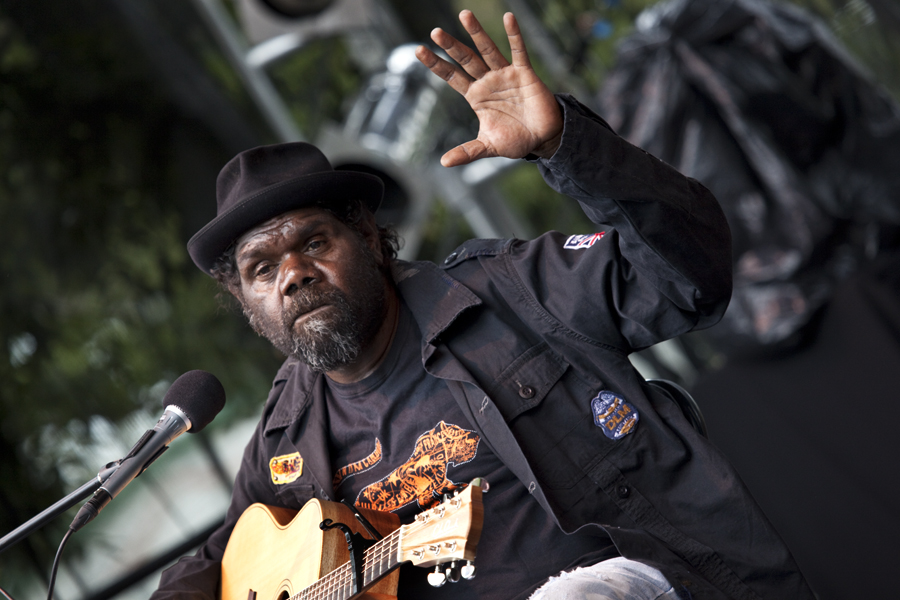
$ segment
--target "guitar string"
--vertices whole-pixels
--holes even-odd
[[[379,562],[379,576],[383,570],[384,558],[390,558],[399,547],[399,538],[400,528],[379,541],[364,553],[364,564],[369,566],[364,568],[363,585],[367,584],[375,578],[374,571],[375,561]],[[326,600],[332,600],[332,594],[338,593],[349,594],[352,581],[350,570],[350,562],[343,564],[321,579],[301,592],[303,599],[308,598],[310,593],[327,584],[328,588]],[[408,529],[419,529],[422,527],[408,527]],[[365,576],[366,570],[370,573],[369,578]],[[333,600],[343,600],[345,596]],[[299,593],[297,598],[302,597]]]
[[[400,529],[390,534],[364,553],[364,564],[368,565],[364,570],[363,585],[369,583],[376,577],[374,573],[375,562],[379,563],[379,575],[384,571],[384,558],[390,558],[399,547],[399,537]],[[342,565],[311,586],[301,592],[303,598],[307,598],[309,593],[328,583],[329,590],[326,600],[332,600],[332,594],[339,593],[344,594],[339,598],[333,600],[344,600],[350,592],[350,585],[352,581],[349,562]],[[423,525],[420,523],[414,523],[406,529],[420,529],[417,525]],[[365,576],[366,570],[370,573],[369,578]]]
[[[350,563],[346,562],[341,565],[291,598],[291,600],[304,600],[312,596],[308,595],[327,585],[328,589],[324,600],[332,600],[331,595],[338,592],[349,593],[352,580]],[[365,551],[363,559],[365,565],[370,562],[370,555],[389,545],[394,545],[398,547],[400,528],[376,543],[369,550]],[[366,568],[364,568],[363,586],[373,578],[365,579]],[[384,556],[378,559],[383,561]],[[342,600],[340,597],[333,600]]]
[[[313,597],[308,594],[327,584],[330,590],[323,600],[342,600],[346,597],[332,599],[330,594],[338,592],[349,593],[352,581],[350,563],[346,562],[306,588],[297,593],[291,600],[306,600]],[[382,564],[385,558],[390,559],[395,550],[399,550],[399,538],[404,526],[402,526],[386,536],[364,552],[363,561],[363,585],[372,581],[375,577],[373,570],[369,579],[365,575],[367,570],[373,568],[375,560],[373,556],[376,552],[380,553],[377,561]],[[407,534],[415,533],[429,526],[429,522],[416,520],[405,526]],[[385,548],[389,548],[388,553],[384,553]],[[396,560],[399,564],[399,555]]]
[[[338,592],[349,593],[352,581],[349,562],[343,564],[324,577],[300,592],[303,599],[310,598],[309,594],[326,585],[328,586],[328,595],[325,600],[331,600],[331,595]],[[390,558],[399,547],[399,540],[400,528],[384,538],[364,553],[364,564],[370,565],[364,571],[364,585],[372,581],[375,577],[373,569],[374,565],[373,555],[378,554],[378,562],[383,563],[385,558]],[[366,570],[371,574],[367,579],[365,575]],[[384,565],[378,565],[382,567],[379,573],[383,572]],[[302,597],[298,594],[297,599]],[[342,600],[337,598],[334,600]]]

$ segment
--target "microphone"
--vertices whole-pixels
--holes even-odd
[[[147,430],[125,457],[118,461],[118,466],[87,503],[81,508],[70,526],[70,530],[77,531],[96,517],[98,513],[134,479],[150,466],[167,448],[170,442],[186,431],[197,433],[211,422],[225,405],[225,394],[223,386],[215,376],[202,370],[193,370],[182,375],[173,382],[163,399],[165,411],[152,430]]]

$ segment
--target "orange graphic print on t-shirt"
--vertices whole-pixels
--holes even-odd
[[[466,484],[456,484],[447,478],[447,470],[449,465],[458,466],[475,458],[480,438],[475,432],[441,421],[432,429],[420,436],[409,459],[383,479],[368,486],[361,491],[355,504],[359,507],[385,512],[394,511],[417,500],[422,510],[438,504],[441,495],[462,487]]]
[[[345,478],[356,475],[362,472],[369,470],[380,462],[382,458],[382,447],[379,439],[375,437],[375,449],[370,455],[363,459],[346,466],[338,470],[333,477],[333,489],[337,490],[339,486]]]

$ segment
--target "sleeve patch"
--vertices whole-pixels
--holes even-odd
[[[574,250],[588,248],[592,246],[605,235],[605,231],[597,233],[580,235],[571,235],[566,241],[563,247],[566,249]]]

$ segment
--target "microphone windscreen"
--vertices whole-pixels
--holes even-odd
[[[183,374],[175,380],[166,393],[163,400],[163,407],[173,405],[180,409],[191,421],[190,433],[198,432],[211,422],[224,406],[225,402],[225,392],[221,382],[213,375],[203,370],[193,370]]]

